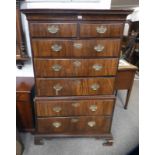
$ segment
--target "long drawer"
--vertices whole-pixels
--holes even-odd
[[[62,40],[56,39],[32,39],[32,48],[34,55],[34,57],[39,57],[46,58],[51,57],[49,58],[68,57],[83,57],[81,58],[88,57],[118,57],[120,52],[120,46],[121,40],[119,39],[103,39],[79,40],[66,40],[60,39]]]
[[[54,37],[52,38],[59,37],[77,37],[77,24],[75,23],[30,23],[30,32],[32,37]]]
[[[68,101],[62,100],[64,101],[59,100],[55,101],[49,100],[40,100],[36,101],[36,112],[37,116],[41,117],[58,116],[77,116],[102,115],[112,115],[114,104],[114,99],[107,99],[101,100],[97,99],[95,100],[66,100]]]
[[[109,58],[105,59],[34,59],[35,73],[36,77],[72,77],[77,76],[75,77],[85,76],[89,77],[90,76],[109,76],[116,75],[117,70],[118,58]]]
[[[111,117],[105,116],[104,117],[102,116],[95,117],[95,116],[83,116],[79,117],[60,117],[42,118],[38,118],[37,121],[37,127],[38,133],[47,134],[85,134],[98,134],[109,133],[110,131]]]
[[[118,37],[122,36],[123,30],[123,24],[121,23],[84,23],[80,24],[80,37]]]
[[[43,96],[47,97],[48,96],[74,96],[93,95],[109,95],[113,94],[114,89],[114,85],[115,77],[107,77],[101,78],[97,77],[95,78],[57,78],[53,79],[47,78],[36,78],[36,84],[37,92],[37,96],[43,97]]]

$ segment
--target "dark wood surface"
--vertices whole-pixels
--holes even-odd
[[[118,56],[120,52],[120,48],[121,40],[119,39],[111,39],[107,38],[109,39],[102,39],[84,40],[75,40],[53,39],[32,39],[32,48],[34,55],[34,57],[39,57],[46,58],[50,57],[51,58],[58,58],[69,57],[67,58],[76,57],[83,57],[81,58],[88,57],[118,57]],[[98,45],[100,45],[104,47],[103,51],[101,52],[99,52],[95,51],[94,47]],[[56,45],[61,46],[61,50],[57,52],[53,51],[52,48],[53,45]],[[77,44],[81,44],[81,48],[77,48],[73,47]]]
[[[80,117],[60,117],[42,118],[38,118],[37,121],[38,129],[37,129],[39,133],[49,134],[66,134],[70,133],[75,134],[104,134],[109,133],[110,127],[111,117],[105,116],[107,117],[99,116],[82,116]],[[57,123],[56,122],[61,124],[60,127],[54,127],[53,123]],[[91,127],[87,124],[90,122],[95,122],[94,126]]]
[[[34,77],[16,77],[16,92],[22,93],[25,92],[30,93],[33,85],[34,85]]]
[[[19,130],[20,131],[24,131],[33,132],[35,130],[34,121],[33,104],[33,102],[31,94],[32,87],[34,86],[34,78],[32,77],[17,77],[16,80],[16,112],[17,126]]]
[[[75,23],[31,23],[30,26],[30,32],[32,37],[76,37],[77,35],[77,24]],[[48,30],[49,29],[47,28],[53,26],[57,26],[59,30],[57,31],[59,32],[53,33],[55,34],[49,32]]]
[[[36,102],[36,108],[37,116],[39,117],[56,116],[81,116],[106,115],[112,115],[114,104],[114,100],[112,99],[106,100],[108,99],[103,99],[105,100],[71,100],[63,101],[57,100],[59,101],[54,101],[48,100],[50,101],[44,100],[40,100]]]
[[[100,137],[111,138],[106,144],[112,144],[111,127],[115,101],[114,93],[117,68],[121,42],[124,24],[127,15],[133,11],[130,10],[72,10],[30,9],[26,10],[22,10],[26,15],[29,22],[30,34],[36,84],[36,96],[35,100],[36,104],[36,108],[38,116],[36,114],[37,128],[37,133],[41,137],[35,136],[36,140],[37,141],[49,134],[54,137],[57,136],[72,136],[76,137],[81,136],[90,136],[103,135]],[[60,73],[56,73],[48,69],[54,64],[59,63],[66,69]],[[102,71],[98,72],[92,72],[92,63],[100,63],[104,66]],[[72,103],[71,102],[79,99],[82,107],[75,111],[71,108],[69,108]],[[100,107],[96,113],[96,115],[89,111],[88,106],[97,101],[96,105]],[[72,63],[78,58],[81,62],[82,68],[80,69],[73,68]],[[56,116],[53,112],[53,108],[60,105],[63,110]],[[53,30],[49,34],[49,26],[53,28],[54,26],[54,33]],[[104,102],[107,99],[114,102]],[[84,112],[90,115],[89,116],[83,115]],[[88,124],[89,121],[93,121],[90,126]],[[104,57],[108,57],[105,61]],[[60,109],[59,106],[56,111]],[[108,137],[105,135],[111,135]]]
[[[123,23],[108,23],[108,24],[101,22],[103,23],[81,23],[80,26],[80,37],[118,37],[122,36],[123,28],[124,27]],[[101,26],[106,27],[107,29],[105,33],[101,34],[96,31],[96,28]]]
[[[111,76],[116,75],[117,69],[118,60],[117,58],[113,58],[111,59],[107,58],[105,59],[53,59],[34,59],[34,64],[36,76],[37,77],[78,77],[82,76],[85,77],[94,76],[92,77],[99,76]],[[102,68],[97,68],[100,67]]]
[[[96,77],[98,78],[66,78],[60,79],[62,78],[57,79],[39,78],[36,79],[36,84],[37,92],[36,96],[47,96],[45,97],[52,96],[74,96],[93,95],[112,95],[114,91],[114,86],[115,78],[111,77],[103,78]],[[63,87],[59,92],[58,90],[58,94],[56,94],[56,90],[53,87],[57,85],[59,85]],[[100,86],[99,87],[97,90],[93,90],[91,87],[96,84]]]

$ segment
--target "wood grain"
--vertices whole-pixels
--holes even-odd
[[[36,77],[77,77],[83,76],[87,77],[92,76],[109,76],[116,75],[117,69],[118,59],[116,58],[106,58],[104,59],[34,59],[34,64]],[[55,66],[57,66],[61,67],[59,71],[54,69]],[[94,68],[98,66],[103,68],[98,70]]]
[[[59,58],[82,57],[80,58],[89,57],[114,57],[118,56],[120,52],[120,48],[121,40],[119,39],[102,39],[84,40],[66,40],[60,39],[62,40],[50,39],[32,39],[32,48],[34,55],[34,57],[51,58]],[[95,45],[96,47],[97,45],[101,45],[105,47],[104,48],[103,52],[96,52],[94,49]],[[54,52],[51,47],[56,44],[62,47],[62,49],[58,52]],[[74,45],[76,43],[80,44],[83,46],[80,48],[75,48]]]
[[[80,37],[118,37],[122,36],[123,31],[123,27],[124,27],[123,23],[107,23],[109,24],[101,23],[96,24],[94,23],[81,23],[80,26]],[[105,33],[101,34],[96,31],[96,28],[101,26],[106,27],[106,29],[107,29]]]
[[[44,97],[51,96],[74,96],[93,95],[112,95],[114,90],[114,84],[115,78],[113,77],[109,77],[105,78],[62,78],[53,79],[43,78],[36,78],[36,84],[37,92],[37,96],[46,96]],[[63,87],[60,91],[59,90],[57,95],[56,93],[55,88],[53,87],[57,85],[59,85]],[[92,90],[91,86],[93,85],[95,84],[99,85],[99,86],[98,90]]]

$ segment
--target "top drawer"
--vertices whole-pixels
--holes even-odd
[[[80,37],[118,37],[122,36],[123,32],[123,23],[81,23],[80,26]]]
[[[77,35],[77,24],[75,23],[30,23],[30,32],[32,37],[76,37]]]

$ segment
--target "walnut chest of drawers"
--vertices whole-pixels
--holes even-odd
[[[124,28],[124,24],[126,17],[132,11],[112,10],[46,10],[42,10],[36,9],[34,10],[22,10],[26,15],[28,20],[33,58],[33,62],[35,77],[36,95],[35,100],[36,130],[35,141],[36,143],[43,138],[58,137],[89,137],[104,138],[105,144],[112,144],[112,137],[111,133],[112,119],[114,110],[115,102],[114,88],[117,71],[119,54],[120,52],[121,40]]]

